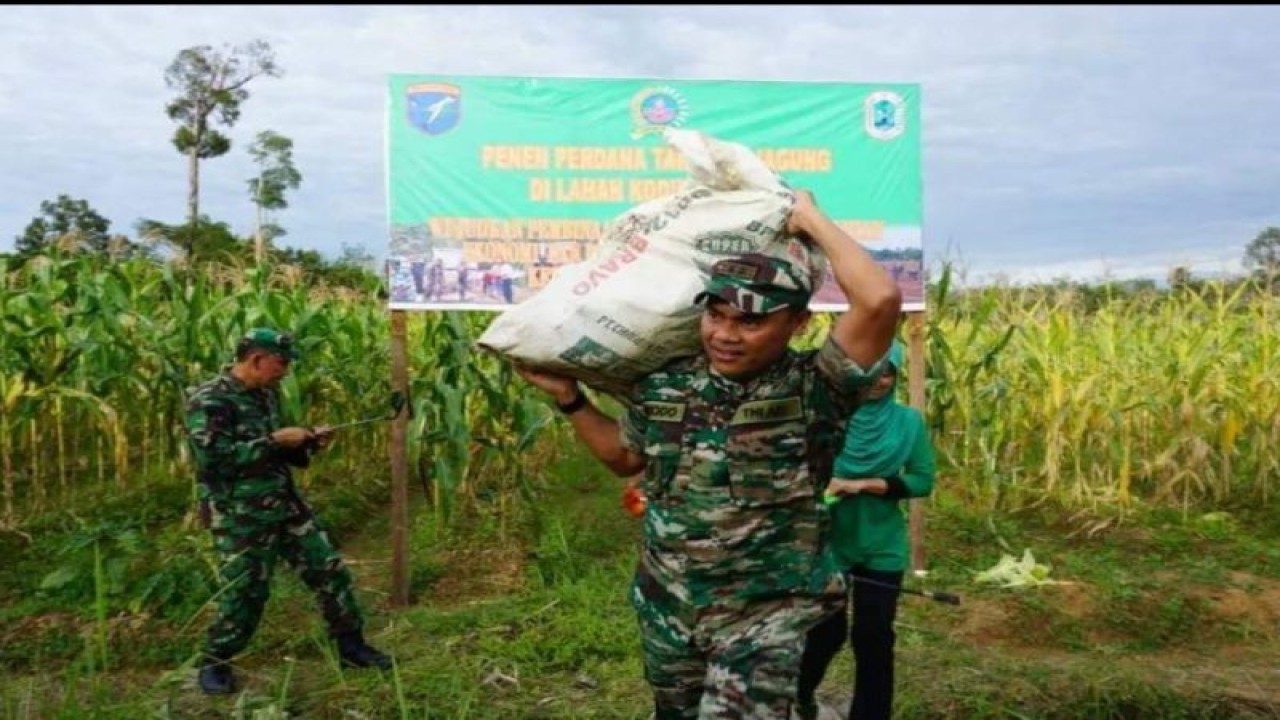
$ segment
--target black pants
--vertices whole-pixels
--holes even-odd
[[[853,649],[855,664],[855,681],[848,717],[858,720],[888,720],[891,716],[894,687],[894,647],[896,636],[894,628],[899,591],[849,579],[853,621],[850,627],[845,611],[834,614],[812,629],[808,634],[797,691],[797,701],[810,705],[830,663],[843,646],[847,637]],[[880,572],[856,566],[848,571],[853,575],[899,587],[905,572]]]

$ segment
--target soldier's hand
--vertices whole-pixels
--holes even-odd
[[[576,379],[554,373],[533,369],[517,363],[513,367],[521,376],[536,387],[551,395],[559,403],[566,403],[574,399],[580,391]]]
[[[795,202],[790,211],[787,219],[786,230],[790,235],[805,237],[810,235],[817,219],[821,217],[821,213],[811,192],[802,189],[795,192]]]
[[[306,428],[298,427],[286,427],[275,431],[271,435],[272,439],[282,447],[290,449],[298,447],[312,441],[315,435],[312,431]]]
[[[313,428],[314,439],[315,445],[318,450],[325,450],[331,443],[334,437],[334,433],[330,427],[322,425]]]

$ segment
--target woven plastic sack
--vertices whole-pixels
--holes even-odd
[[[723,257],[755,252],[782,256],[808,271],[810,278],[822,278],[826,259],[803,241],[785,234],[786,219],[795,194],[748,148],[691,130],[667,130],[663,138],[683,157],[690,177],[680,192],[638,205],[609,223],[592,259],[561,267],[551,282],[531,298],[499,315],[477,341],[478,346],[533,367],[574,377],[596,390],[620,396],[635,380],[675,358],[700,352],[699,319],[701,309],[692,302],[705,283],[710,265]]]

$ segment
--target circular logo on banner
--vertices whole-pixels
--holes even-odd
[[[864,119],[866,132],[872,137],[879,140],[891,140],[903,134],[906,122],[905,103],[901,96],[891,91],[879,91],[868,96],[864,105]]]
[[[461,120],[461,110],[462,90],[455,84],[439,82],[429,82],[409,86],[406,90],[406,108],[409,124],[430,135],[440,135],[456,127]]]
[[[651,133],[658,133],[668,128],[678,128],[686,121],[688,114],[687,103],[681,94],[672,87],[663,86],[646,88],[634,95],[631,102],[631,113],[633,126],[632,137],[638,138]]]

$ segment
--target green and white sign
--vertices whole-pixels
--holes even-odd
[[[387,146],[390,308],[397,309],[494,309],[526,299],[546,285],[559,266],[584,260],[610,220],[637,204],[677,191],[687,178],[683,159],[663,143],[662,130],[671,127],[694,129],[750,148],[791,185],[812,190],[822,208],[876,256],[901,284],[906,310],[924,309],[919,86],[911,84],[879,84],[395,75],[388,78]],[[830,277],[815,297],[814,309],[844,308],[843,296]]]

